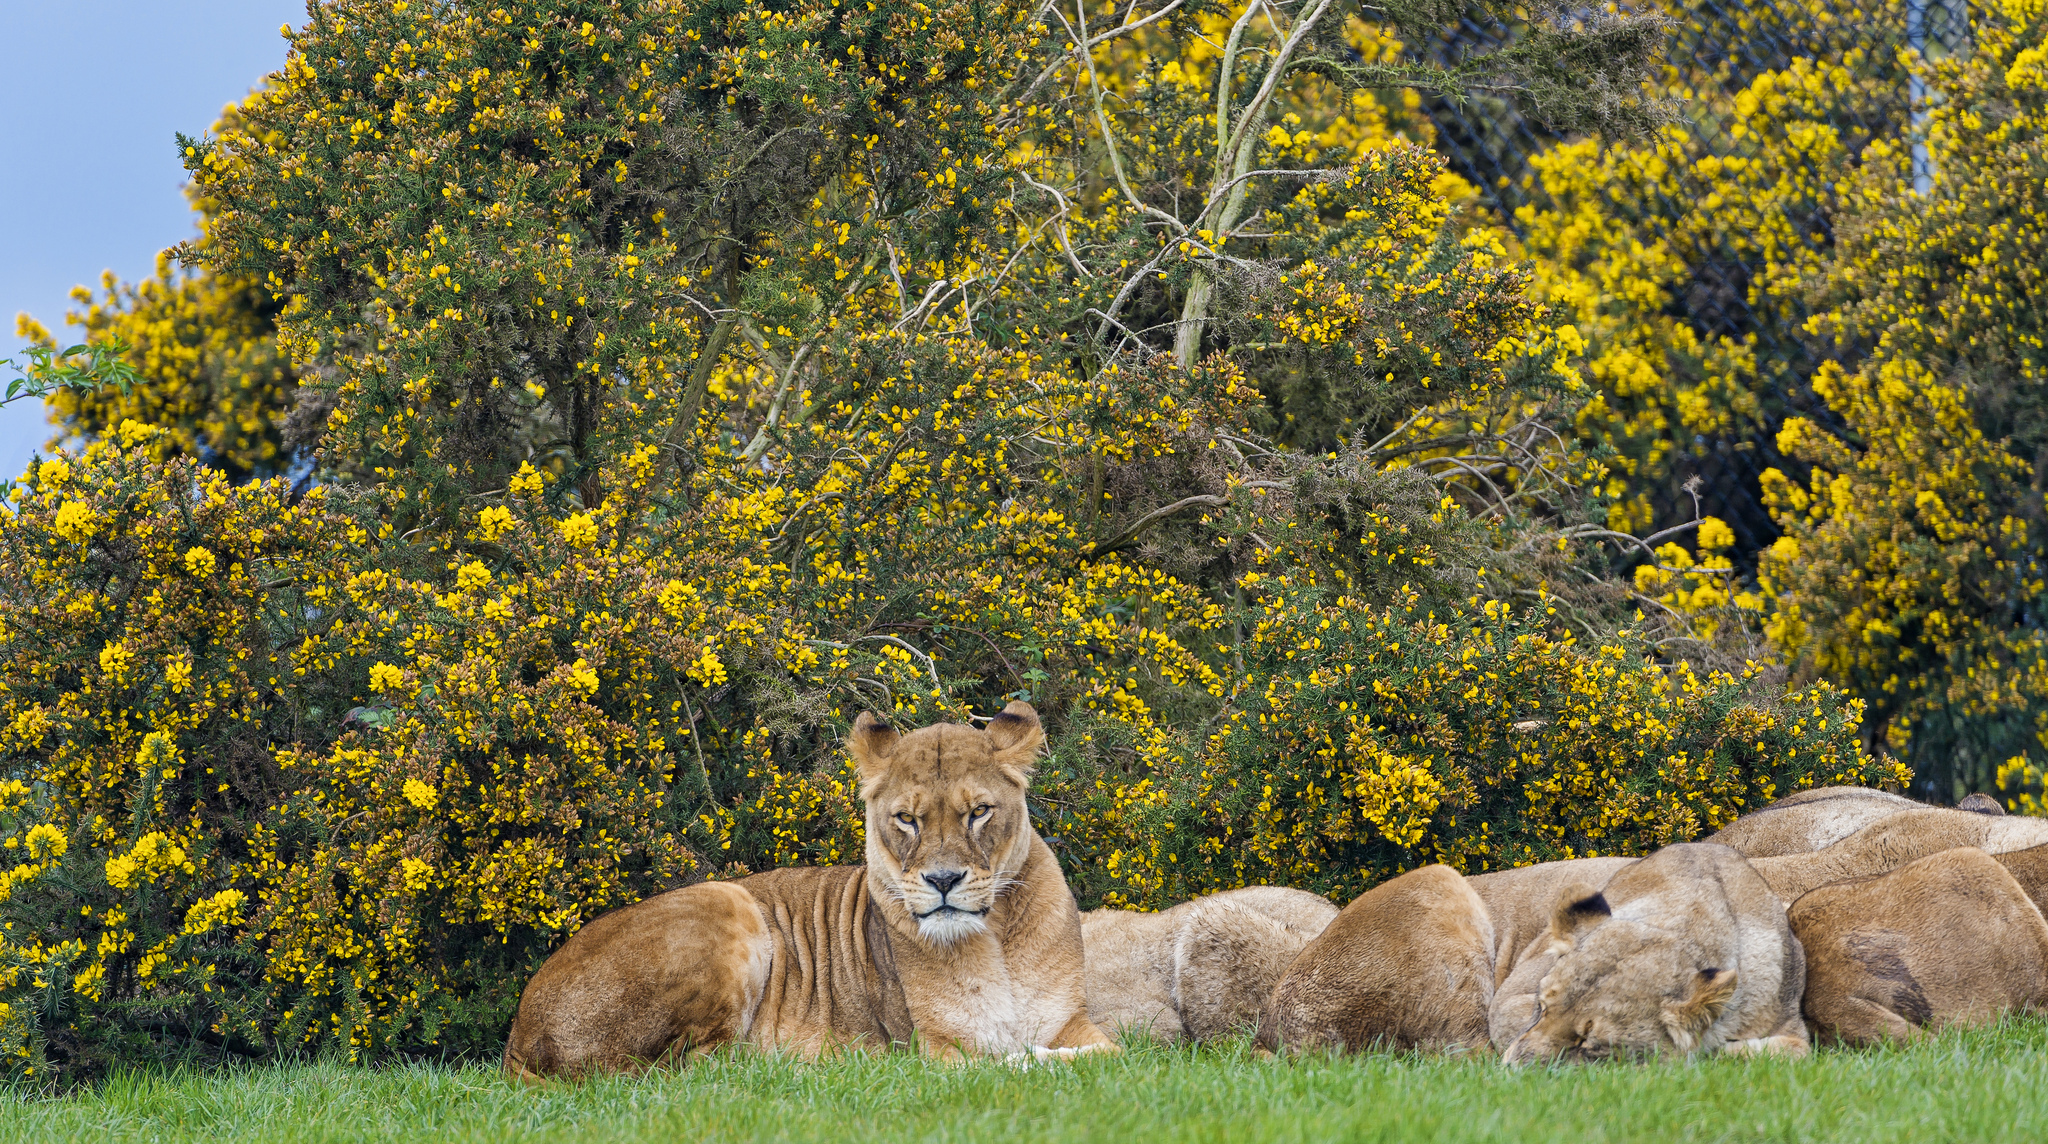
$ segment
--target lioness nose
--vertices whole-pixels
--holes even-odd
[[[923,879],[943,897],[963,880],[965,875],[964,871],[929,871],[923,874]]]

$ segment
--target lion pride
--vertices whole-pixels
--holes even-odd
[[[911,1044],[936,1057],[1032,1052],[1041,1060],[1116,1047],[1087,1017],[1079,913],[1053,854],[1030,826],[1025,793],[1044,731],[1030,705],[1013,701],[982,730],[946,723],[903,734],[870,714],[859,716],[849,738],[866,810],[866,865],[770,871],[731,882],[706,882],[673,890],[592,920],[544,963],[522,995],[504,1057],[506,1071],[527,1080],[638,1068],[734,1042],[783,1047],[812,1058],[833,1048]]]

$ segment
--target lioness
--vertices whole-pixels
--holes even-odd
[[[1207,895],[1155,913],[1102,908],[1082,914],[1089,1014],[1099,1028],[1139,1030],[1163,1040],[1204,1040],[1256,1022],[1275,983],[1304,946],[1337,915],[1337,907],[1319,895],[1279,886],[1254,886]]]
[[[1487,1012],[1490,1040],[1496,1049],[1503,1049],[1534,1023],[1538,985],[1554,960],[1549,954],[1549,929],[1554,905],[1563,886],[1576,884],[1602,886],[1621,870],[1641,859],[1624,857],[1595,857],[1556,861],[1469,876],[1465,880],[1486,907],[1493,929],[1493,992]]]
[[[1809,976],[1803,1008],[1818,1035],[1828,1040],[1855,1045],[1910,1038],[1924,1028],[1986,1021],[2009,1009],[2031,1009],[2048,1000],[2048,922],[2005,866],[1976,848],[1958,848],[1914,861],[1879,876],[1818,887],[1795,901],[1788,917],[1808,956]]]
[[[1603,886],[1615,873],[1641,859],[1626,857],[1598,857],[1561,860],[1467,876],[1465,880],[1486,907],[1494,930],[1495,986],[1500,987],[1526,953],[1540,951],[1548,943],[1547,932],[1557,894],[1564,885],[1575,883]]]
[[[812,1057],[835,1047],[915,1042],[929,1056],[1032,1051],[1040,1059],[1116,1048],[1086,1016],[1079,914],[1053,854],[1030,827],[1025,793],[1044,731],[1030,705],[1013,701],[983,730],[945,723],[904,735],[865,712],[856,721],[847,744],[857,764],[867,821],[865,866],[774,870],[732,882],[708,882],[673,890],[593,920],[544,963],[523,993],[503,1060],[508,1072],[525,1079],[632,1070],[730,1042],[781,1046]]]
[[[1786,902],[1822,885],[1881,874],[1918,859],[1959,847],[1973,847],[1995,855],[2048,844],[2048,820],[2016,816],[1992,816],[1955,809],[1920,807],[1886,817],[1821,850],[1754,860],[1754,867]]]
[[[1508,1044],[1501,1058],[1508,1063],[1569,1059],[1585,1060],[1660,1052],[1771,1051],[1803,1055],[1808,1043],[1799,1005],[1805,982],[1804,958],[1779,900],[1739,853],[1719,845],[1679,844],[1618,870],[1602,889],[1586,884],[1564,886],[1555,901],[1545,956],[1518,967],[1515,977],[1540,973],[1533,1024]]]
[[[1862,787],[1822,787],[1797,792],[1750,813],[1700,841],[1729,846],[1752,859],[1814,851],[1832,845],[1871,824],[1901,812],[1926,808],[1923,804],[1893,793]]]
[[[1494,927],[1482,902],[1462,876],[1448,866],[1434,865],[1407,872],[1378,886],[1351,902],[1294,960],[1273,990],[1260,1024],[1258,1043],[1269,1050],[1484,1049],[1489,1047],[1487,1013],[1493,990]]]

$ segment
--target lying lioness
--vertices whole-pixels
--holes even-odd
[[[1662,1052],[1769,1051],[1803,1055],[1808,1043],[1799,1005],[1805,983],[1804,955],[1787,922],[1784,906],[1749,863],[1733,850],[1719,845],[1672,845],[1615,873],[1604,886],[1566,885],[1556,897],[1545,955],[1520,964],[1494,999],[1498,1006],[1516,990],[1535,984],[1533,1024],[1506,1046],[1501,1058],[1508,1063],[1562,1059],[1588,1060]]]
[[[1796,792],[1748,814],[1700,841],[1730,846],[1751,859],[1816,851],[1840,841],[1866,826],[1903,811],[1925,809],[1925,804],[1888,792],[1862,787],[1825,787]]]
[[[1471,876],[1465,880],[1486,907],[1493,926],[1494,987],[1487,1011],[1490,1040],[1496,1049],[1504,1049],[1534,1023],[1539,982],[1553,963],[1550,932],[1555,903],[1566,886],[1604,886],[1616,873],[1641,859],[1622,857],[1595,857],[1555,861]]]
[[[1304,946],[1325,928],[1338,909],[1319,895],[1285,887],[1253,886],[1204,896],[1155,913],[1101,908],[1082,915],[1089,1015],[1100,1028],[1137,1030],[1163,1040],[1205,1040],[1257,1022],[1271,989]]]
[[[1881,874],[1915,860],[1958,847],[1974,847],[1994,856],[2048,844],[2048,820],[2015,816],[1992,816],[1955,809],[1919,807],[1886,817],[1821,850],[1754,860],[1754,867],[1786,902],[1800,895],[1824,885]]]
[[[811,1057],[833,1048],[913,1043],[934,1057],[1031,1052],[1041,1059],[1116,1048],[1086,1015],[1079,914],[1053,854],[1030,827],[1025,792],[1043,733],[1034,709],[1014,701],[983,730],[950,723],[903,735],[867,713],[858,717],[849,740],[867,813],[866,866],[776,870],[731,882],[706,882],[667,892],[589,922],[540,968],[522,996],[503,1061],[508,1072],[528,1080],[643,1067],[731,1042],[780,1046]]]
[[[2011,1009],[2031,1009],[2048,1002],[2048,923],[2005,865],[1975,848],[1956,848],[1917,860],[1879,876],[1823,886],[1797,899],[1788,917],[1808,956],[1809,974],[1803,1009],[1818,1035],[1827,1040],[1855,1045],[1912,1038],[1924,1028],[1983,1022]]]
[[[1258,1043],[1269,1050],[1482,1049],[1488,1048],[1488,1006],[1493,994],[1494,926],[1483,903],[1463,877],[1446,865],[1433,865],[1414,870],[1379,885],[1353,901],[1299,955],[1275,987],[1259,1026]]]

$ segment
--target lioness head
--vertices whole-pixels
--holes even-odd
[[[1591,1060],[1669,1052],[1692,1053],[1735,995],[1737,975],[1733,969],[1694,964],[1689,944],[1670,931],[1641,921],[1613,917],[1606,897],[1589,885],[1566,885],[1554,906],[1549,933],[1549,952],[1557,961],[1540,983],[1535,1024],[1511,1044],[1502,1059],[1509,1063],[1554,1060]]]
[[[985,919],[999,894],[1025,865],[1032,836],[1025,794],[1044,732],[1033,707],[1014,700],[982,730],[955,724],[934,725],[905,735],[868,712],[857,717],[848,744],[857,765],[867,816],[866,860],[884,888],[917,920],[920,936],[933,944],[948,944],[985,929]]]

